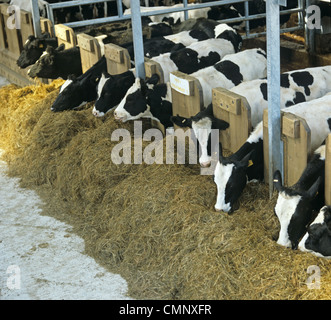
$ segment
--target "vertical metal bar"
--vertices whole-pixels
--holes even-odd
[[[35,36],[38,37],[42,36],[41,35],[40,17],[38,2],[38,0],[29,0],[31,1],[32,15],[33,24]]]
[[[132,27],[134,50],[135,65],[136,77],[140,78],[145,79],[144,55],[143,41],[142,26],[140,11],[140,5],[139,1],[131,1],[131,13]]]
[[[184,20],[187,20],[188,18],[188,11],[185,10],[184,13]],[[188,5],[187,0],[183,0],[183,4],[184,8],[187,8]]]
[[[307,14],[307,9],[310,5],[314,4],[314,0],[306,0],[306,4],[305,21],[305,36],[306,50],[310,53],[314,53],[315,49],[315,29],[312,29],[308,28],[307,19],[308,19]]]
[[[245,18],[247,19],[249,15],[249,6],[248,1],[245,1],[244,4],[245,14]],[[246,36],[249,37],[250,31],[249,20],[246,20],[245,22]]]
[[[121,17],[123,16],[123,9],[122,2],[121,0],[117,0],[117,4],[118,16]]]
[[[280,118],[280,36],[279,32],[280,26],[279,11],[280,13],[279,0],[269,0],[266,2],[267,24],[267,68],[268,90],[268,120],[269,152],[269,194],[271,199],[273,191],[273,174],[276,169],[283,173],[283,152],[281,143]]]

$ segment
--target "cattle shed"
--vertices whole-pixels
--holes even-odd
[[[285,187],[290,187],[299,179],[314,151],[311,147],[312,131],[305,118],[278,109],[280,74],[294,70],[331,65],[331,14],[331,4],[324,0],[279,1],[275,0],[265,3],[266,13],[252,12],[254,0],[180,1],[183,5],[152,11],[155,16],[184,12],[184,20],[189,20],[189,12],[210,7],[242,5],[243,13],[240,17],[226,16],[221,22],[242,24],[238,32],[243,40],[241,51],[259,48],[267,53],[269,107],[263,111],[263,134],[264,182],[248,183],[239,200],[239,209],[230,214],[214,211],[217,188],[211,175],[204,174],[198,163],[189,163],[189,143],[184,144],[184,156],[159,121],[143,118],[137,121],[118,122],[111,111],[101,118],[93,117],[94,100],[74,110],[52,113],[50,109],[65,81],[61,79],[30,79],[26,70],[18,67],[16,62],[28,37],[48,32],[67,48],[79,47],[83,74],[105,55],[108,74],[118,75],[135,67],[136,77],[148,79],[155,73],[159,75],[159,83],[164,83],[164,69],[160,64],[144,55],[143,42],[152,38],[151,29],[142,20],[153,15],[131,0],[131,14],[125,15],[122,0],[110,1],[116,8],[116,14],[85,20],[56,23],[56,11],[90,3],[100,4],[105,2],[81,0],[46,4],[46,17],[40,17],[36,7],[37,1],[32,0],[33,12],[19,11],[20,28],[13,28],[10,4],[0,3],[0,74],[13,84],[0,88],[1,105],[0,110],[0,147],[9,166],[9,174],[20,178],[23,187],[36,189],[45,202],[43,209],[48,214],[73,225],[76,232],[84,238],[87,253],[111,271],[120,273],[128,281],[130,297],[141,299],[254,299],[260,300],[267,299],[330,299],[331,267],[329,259],[281,246],[276,243],[279,230],[279,222],[273,212],[279,195],[274,189],[269,176],[276,168],[281,170]],[[229,122],[229,128],[220,132],[219,137],[225,154],[230,155],[236,152],[248,138],[253,129],[252,110],[247,98],[221,86],[211,88],[213,117]],[[180,71],[170,73],[172,104],[172,115],[190,118],[205,109],[202,86],[197,78]],[[325,137],[325,204],[331,206],[331,133]],[[309,266],[318,266],[322,274],[320,290],[313,290],[308,286]],[[112,155],[121,145],[120,157],[128,156],[132,161],[117,163]],[[157,162],[135,164],[140,149],[143,158],[148,155]],[[133,40],[134,60],[125,44]],[[161,134],[151,138],[148,129],[160,129]],[[118,137],[119,130],[125,130],[128,139]],[[159,2],[148,0],[140,3],[151,5]],[[253,23],[264,19],[268,22],[257,26]],[[172,27],[173,33],[178,32],[178,24]],[[276,23],[277,27],[271,30],[269,23]],[[161,150],[162,157],[157,158],[156,150]],[[109,37],[103,43],[103,33]],[[286,15],[291,17],[283,24]]]

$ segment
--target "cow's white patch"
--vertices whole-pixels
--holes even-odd
[[[253,144],[251,143],[256,143],[261,139],[263,139],[263,121],[259,122],[257,126],[254,128],[253,132],[252,132],[247,140],[247,142]]]
[[[289,240],[288,229],[289,224],[292,217],[297,207],[300,200],[301,200],[301,196],[297,195],[298,196],[289,196],[284,192],[279,192],[277,202],[275,208],[275,212],[279,220],[280,224],[280,228],[279,237],[277,243],[286,247],[291,247],[291,241]]]
[[[98,97],[99,98],[100,98],[102,90],[105,84],[108,79],[103,73],[99,81],[97,89]]]
[[[92,114],[96,117],[102,117],[106,114],[103,112],[99,112],[101,111],[96,110],[95,105],[92,111]]]
[[[219,162],[218,162],[215,169],[214,178],[214,182],[216,183],[217,187],[217,201],[215,205],[215,209],[219,211],[229,212],[231,209],[230,203],[225,203],[225,192],[226,186],[232,173],[234,167],[233,163],[225,165],[224,165]]]
[[[202,166],[206,166],[210,164],[211,158],[208,154],[207,149],[209,134],[210,136],[211,130],[212,122],[210,118],[206,117],[196,122],[194,120],[192,123],[192,128],[197,139],[198,140],[201,147],[201,155],[199,159],[199,161]]]
[[[60,93],[74,81],[72,80],[66,80],[61,87],[59,93]]]

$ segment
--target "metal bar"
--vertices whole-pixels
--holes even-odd
[[[140,11],[140,5],[139,1],[131,1],[132,23],[132,31],[134,42],[133,40],[134,49],[134,53],[135,67],[136,77],[140,78],[145,79],[144,53],[143,41],[142,26]]]
[[[281,140],[280,121],[280,40],[279,31],[280,27],[279,10],[280,12],[279,4],[279,0],[270,0],[266,2],[267,24],[267,72],[268,86],[267,84],[268,92],[268,127],[269,149],[269,194],[271,199],[273,191],[273,175],[274,171],[279,170],[283,175],[283,170]]]
[[[53,3],[49,4],[52,9],[55,9],[64,8],[76,6],[88,4],[99,3],[105,2],[105,0],[74,0],[72,1],[66,1],[57,3]],[[116,0],[112,0],[114,1]]]
[[[187,20],[188,18],[188,11],[184,11],[184,20]],[[188,6],[187,0],[183,0],[183,4],[184,8],[187,8]]]
[[[248,19],[247,19],[249,15],[249,5],[247,1],[244,3],[245,15],[245,25],[246,37],[249,37],[250,33],[250,28]]]
[[[38,0],[29,0],[31,1],[32,15],[33,24],[34,32],[36,37],[40,37],[41,35],[40,17],[38,2]]]
[[[117,2],[118,16],[121,18],[123,15],[123,10],[122,1],[120,0],[116,0]]]

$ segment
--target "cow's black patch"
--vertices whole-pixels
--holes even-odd
[[[217,71],[225,75],[226,79],[227,78],[235,84],[233,85],[237,85],[239,84],[243,81],[243,77],[240,71],[240,70],[239,66],[231,61],[225,60],[226,61],[222,61],[213,67],[217,70]]]
[[[211,52],[206,56],[198,58],[198,52],[188,48],[171,53],[170,58],[176,65],[179,71],[189,74],[206,67],[216,64],[221,59],[220,55],[216,52]]]
[[[205,32],[200,30],[191,30],[189,33],[189,35],[193,38],[197,39],[199,41],[205,40],[209,39],[209,38]]]
[[[301,103],[306,101],[305,95],[304,94],[300,92],[296,92],[296,95],[293,101],[294,101],[295,104]]]
[[[263,82],[260,86],[260,90],[263,96],[263,99],[267,101],[268,99],[267,85],[268,84],[264,82],[264,84]]]
[[[280,79],[280,83],[281,87],[285,88],[289,88],[290,86],[289,75],[285,73],[283,74],[281,74]]]
[[[242,43],[242,37],[238,34],[235,32],[231,30],[226,30],[221,33],[221,34],[216,37],[220,39],[225,39],[231,42],[234,48],[235,52],[238,52],[241,47]]]
[[[327,120],[330,131],[331,131],[331,118],[330,118]]]
[[[292,102],[291,100],[290,100],[285,103],[285,107],[289,107],[296,104],[301,103],[306,101],[305,95],[304,94],[300,92],[296,92],[296,94]]]
[[[313,76],[307,71],[297,71],[299,72],[295,72],[291,73],[291,76],[296,84],[299,86],[304,87],[305,92],[306,96],[310,96],[310,92],[309,85],[312,85],[314,80]]]
[[[263,57],[267,58],[265,51],[264,51],[260,49],[259,50],[258,48],[257,53],[262,55]]]

